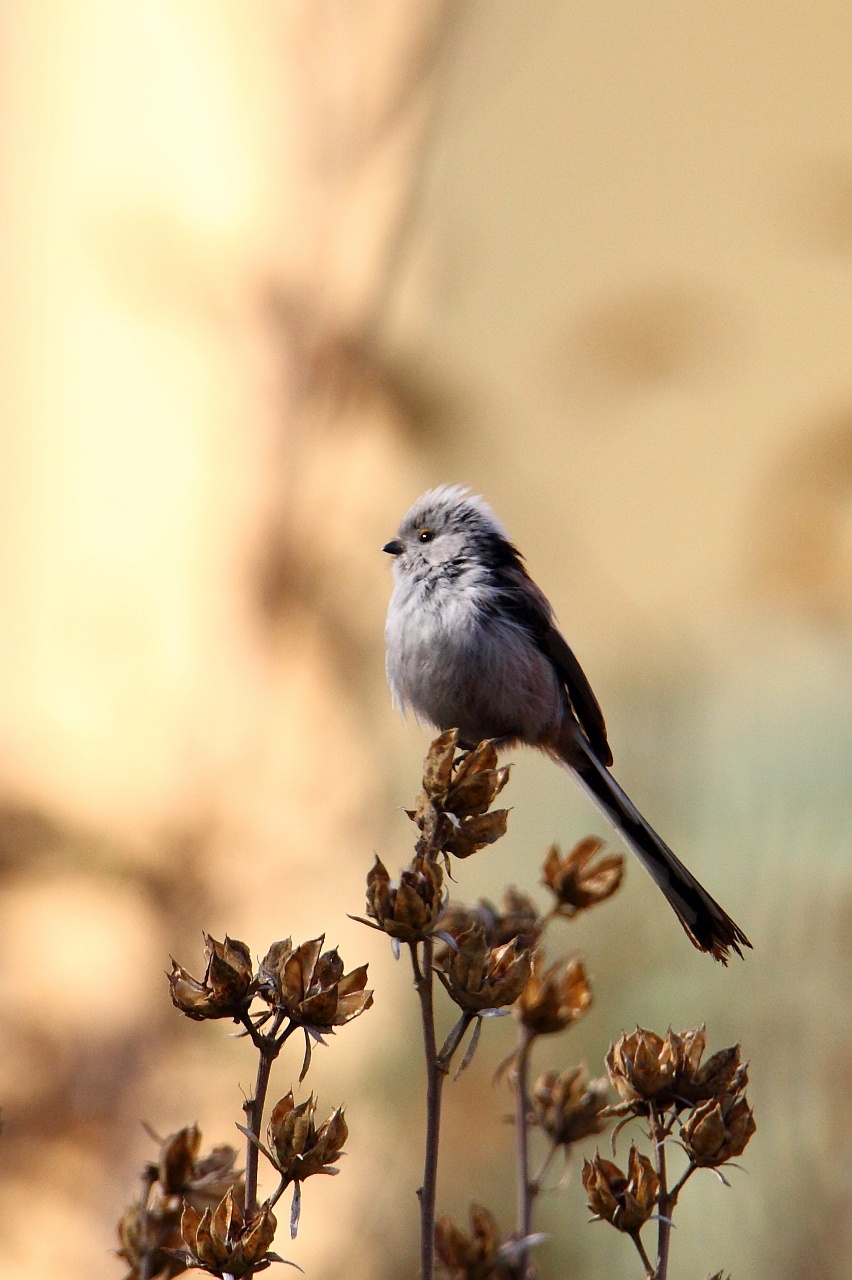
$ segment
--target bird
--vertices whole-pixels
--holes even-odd
[[[659,886],[693,945],[726,965],[732,951],[741,957],[750,940],[650,825],[609,771],[613,761],[603,714],[581,665],[558,629],[552,606],[528,573],[523,558],[489,505],[463,485],[442,485],[421,495],[404,515],[395,537],[381,549],[393,558],[393,585],[385,628],[387,678],[395,707],[440,730],[457,729],[459,746],[467,750],[489,738],[502,750],[522,744],[541,750],[574,776]]]

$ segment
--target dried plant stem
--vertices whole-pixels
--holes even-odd
[[[680,1192],[687,1181],[699,1166],[691,1162],[682,1176],[669,1193],[668,1198],[668,1207],[669,1211],[673,1210],[676,1204]],[[667,1216],[671,1217],[671,1212],[667,1212]]]
[[[533,1199],[539,1194],[543,1180],[557,1152],[560,1148],[558,1143],[554,1142],[551,1147],[542,1164],[531,1185],[531,1192]]]
[[[666,1280],[667,1275],[671,1228],[670,1214],[674,1204],[668,1191],[665,1144],[671,1129],[661,1118],[653,1104],[650,1114],[656,1173],[659,1179],[657,1265],[652,1273],[656,1280]]]
[[[647,1280],[654,1280],[657,1273],[654,1267],[651,1263],[638,1232],[630,1235],[639,1253],[646,1272]]]
[[[428,937],[422,944],[410,943],[410,948],[415,985],[420,1000],[426,1070],[426,1133],[423,1182],[419,1191],[421,1226],[421,1280],[432,1280],[434,1272],[435,1226],[435,1214],[442,1086],[447,1067],[438,1061],[433,1005],[433,968],[434,942]],[[422,945],[422,965],[417,947]]]
[[[529,1058],[533,1037],[527,1030],[523,1029],[515,1067],[516,1103],[517,1195],[517,1237],[520,1242],[530,1235],[533,1200],[539,1187],[531,1182],[529,1168]],[[519,1274],[523,1278],[529,1274],[529,1259],[527,1250],[523,1250],[519,1257]]]
[[[293,1023],[280,1038],[278,1034],[286,1015],[280,1010],[276,1013],[271,1031],[266,1035],[259,1035],[247,1020],[252,1040],[259,1052],[258,1067],[254,1093],[244,1104],[248,1130],[252,1136],[247,1138],[245,1181],[245,1214],[247,1219],[257,1213],[257,1185],[260,1132],[271,1067],[290,1031],[294,1030]]]
[[[455,1023],[437,1056],[437,1063],[442,1073],[447,1073],[450,1062],[460,1044],[475,1015],[464,1012]]]
[[[143,1174],[143,1186],[140,1201],[140,1218],[142,1225],[142,1254],[139,1266],[139,1280],[152,1280],[154,1272],[155,1251],[151,1249],[148,1237],[148,1215],[147,1211],[152,1187],[156,1183],[158,1175],[156,1167],[148,1165]]]

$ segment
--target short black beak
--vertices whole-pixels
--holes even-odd
[[[392,540],[383,546],[383,552],[396,556],[402,553],[404,549],[403,544],[398,540]]]

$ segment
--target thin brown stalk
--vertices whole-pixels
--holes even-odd
[[[475,1015],[464,1012],[453,1026],[445,1042],[437,1056],[437,1062],[441,1071],[445,1073],[449,1070],[450,1063]]]
[[[630,1235],[639,1253],[646,1272],[647,1280],[655,1280],[656,1272],[654,1267],[651,1263],[638,1232]]]
[[[682,1176],[669,1193],[668,1198],[668,1212],[666,1216],[671,1216],[671,1210],[673,1210],[677,1202],[680,1192],[687,1181],[695,1171],[698,1166],[691,1162]]]
[[[438,1060],[435,1030],[433,1000],[433,965],[434,943],[429,937],[422,944],[410,943],[410,949],[415,985],[420,1000],[426,1070],[426,1132],[423,1181],[419,1193],[421,1224],[421,1280],[432,1280],[434,1274],[435,1216],[442,1085],[447,1071]],[[422,945],[422,966],[418,952],[418,945]]]
[[[531,1182],[529,1168],[529,1117],[530,1111],[529,1088],[529,1059],[533,1036],[523,1028],[515,1065],[516,1103],[517,1213],[517,1239],[522,1242],[530,1233],[533,1201],[538,1187]],[[529,1252],[524,1248],[519,1256],[519,1271],[522,1278],[529,1274]]]
[[[551,1147],[531,1185],[531,1191],[533,1199],[540,1193],[543,1180],[559,1148],[559,1144],[554,1142]]]
[[[152,1280],[153,1274],[155,1251],[150,1247],[148,1227],[149,1220],[147,1211],[152,1188],[157,1180],[158,1174],[155,1166],[148,1165],[143,1175],[143,1187],[140,1199],[142,1234],[142,1247],[139,1271],[139,1280]]]
[[[665,1143],[671,1131],[658,1114],[656,1108],[651,1106],[651,1136],[653,1142],[656,1172],[659,1180],[658,1205],[658,1233],[656,1270],[652,1273],[656,1280],[666,1280],[667,1275],[671,1229],[670,1213],[673,1206],[668,1192]]]
[[[258,1048],[259,1056],[258,1068],[254,1093],[244,1104],[248,1131],[252,1136],[247,1138],[245,1181],[245,1215],[247,1220],[257,1212],[257,1182],[261,1125],[272,1065],[293,1026],[289,1027],[279,1040],[278,1033],[286,1016],[280,1009],[276,1014],[271,1032],[265,1036],[253,1035],[252,1039]]]

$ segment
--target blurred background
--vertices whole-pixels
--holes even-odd
[[[0,7],[0,1045],[2,1267],[32,1280],[121,1277],[114,1227],[155,1147],[141,1121],[163,1135],[197,1119],[209,1144],[233,1140],[254,1057],[219,1024],[190,1025],[168,1002],[168,955],[200,973],[202,929],[246,939],[256,956],[285,935],[339,942],[348,969],[369,959],[377,1004],[315,1055],[310,1080],[323,1113],[345,1102],[352,1133],[341,1177],[307,1184],[299,1240],[282,1252],[323,1280],[399,1280],[415,1273],[421,1111],[419,1029],[408,975],[379,936],[352,922],[374,851],[395,871],[409,856],[412,831],[400,808],[415,796],[427,733],[394,717],[383,680],[382,634],[391,568],[379,549],[419,491],[441,481],[465,482],[490,500],[549,597],[606,710],[619,780],[754,941],[754,953],[725,970],[692,950],[659,894],[633,861],[620,897],[554,939],[585,954],[597,1000],[581,1026],[540,1053],[536,1067],[586,1060],[594,1075],[621,1028],[707,1025],[711,1050],[742,1039],[759,1128],[729,1191],[708,1175],[685,1192],[672,1250],[677,1275],[832,1279],[852,1275],[850,1136],[852,623],[852,9],[829,0],[804,5],[462,0],[4,0]],[[472,1196],[489,1204],[509,1231],[513,1206],[509,1093],[490,1084],[513,1030],[489,1025],[473,1068],[448,1090],[440,1208],[464,1220]],[[519,754],[509,791],[510,835],[459,869],[459,898],[536,886],[546,845],[606,831],[581,795],[547,761]],[[638,1274],[630,1243],[587,1219],[575,1165],[572,1186],[543,1202],[543,1274],[621,1280]],[[273,1100],[296,1082],[298,1049],[275,1068]]]

